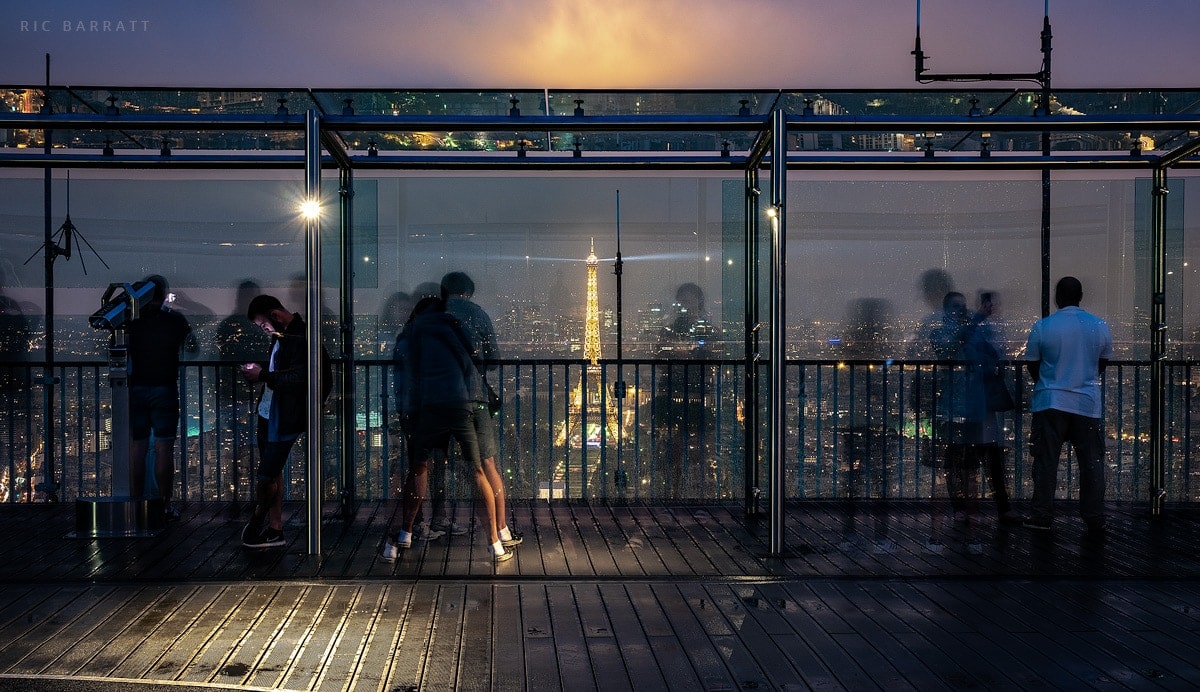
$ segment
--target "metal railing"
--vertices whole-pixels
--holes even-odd
[[[612,361],[592,368],[577,360],[503,360],[491,376],[504,403],[497,417],[499,461],[510,497],[711,501],[743,498],[749,476],[754,487],[766,488],[766,466],[745,471],[745,370],[742,361],[625,361],[620,374]],[[898,362],[805,360],[787,362],[787,444],[786,497],[809,499],[923,499],[944,496],[936,416],[929,402],[956,366],[927,362]],[[53,469],[46,468],[42,366],[37,363],[0,363],[0,501],[27,502],[43,499],[37,489],[46,479],[59,485],[59,500],[107,495],[111,486],[111,416],[106,365],[94,362],[57,362],[54,367]],[[243,383],[233,363],[192,361],[181,367],[181,401],[175,496],[185,500],[249,500],[253,497],[255,388]],[[348,480],[360,499],[394,497],[404,470],[406,452],[391,396],[393,366],[387,361],[356,361],[354,421],[340,420],[337,401],[325,404],[323,457],[326,497],[336,497]],[[1111,364],[1104,377],[1108,499],[1137,501],[1149,499],[1149,362],[1125,361]],[[1166,500],[1191,503],[1200,499],[1200,469],[1192,464],[1200,439],[1200,418],[1193,426],[1196,363],[1171,361],[1166,368]],[[1017,364],[1009,363],[1004,373],[1018,407],[1002,416],[1014,497],[1029,497],[1031,487],[1027,440],[1031,383]],[[301,446],[284,473],[288,497],[304,497],[306,476]],[[1060,476],[1060,495],[1074,497],[1078,482],[1074,459],[1067,451]],[[354,425],[353,473],[341,474],[342,425]],[[465,477],[450,474],[450,493],[466,497],[470,487]],[[614,396],[619,378],[629,385],[625,398]]]

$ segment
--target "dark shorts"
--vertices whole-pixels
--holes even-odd
[[[149,438],[152,430],[156,439],[173,439],[177,436],[179,412],[179,400],[177,386],[130,386],[129,391],[129,418],[130,440],[144,440]]]
[[[486,404],[477,403],[474,407],[472,414],[476,435],[480,459],[484,460],[495,457],[497,453],[497,441],[495,421]]]
[[[429,460],[436,450],[445,450],[451,438],[458,441],[464,459],[472,470],[478,470],[482,468],[479,443],[473,409],[461,408],[430,407],[422,410],[414,417],[411,431],[412,437],[413,459]],[[487,416],[486,405],[482,412]]]
[[[281,476],[297,437],[292,437],[286,440],[270,441],[268,431],[268,420],[258,415],[257,437],[258,447],[260,454],[260,461],[256,476],[262,480],[271,481]]]

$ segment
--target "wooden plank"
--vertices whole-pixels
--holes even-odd
[[[365,625],[361,640],[356,645],[352,642],[346,654],[355,658],[354,674],[342,680],[331,674],[324,678],[319,688],[323,692],[348,692],[352,690],[386,690],[388,681],[392,678],[394,658],[399,650],[403,628],[408,622],[408,614],[415,590],[412,586],[387,584],[382,587],[379,607],[371,614]]]
[[[139,657],[127,665],[145,669],[147,677],[154,679],[175,679],[183,673],[213,637],[224,622],[237,616],[240,607],[256,591],[274,591],[260,586],[201,586],[194,602],[194,612],[185,611],[175,622],[180,626],[173,628],[174,640],[166,640],[162,649],[144,652],[149,661]]]
[[[687,556],[682,552],[659,522],[652,508],[647,506],[636,506],[630,508],[632,518],[640,528],[645,542],[644,546],[648,546],[653,549],[666,569],[666,575],[673,576],[692,576],[696,573]]]
[[[329,600],[330,588],[321,586],[289,586],[281,588],[272,602],[267,605],[255,620],[238,638],[209,680],[218,684],[246,685],[264,687],[278,687],[283,674],[294,660],[299,643],[311,627],[317,615]]]
[[[27,656],[48,656],[52,658],[62,655],[76,642],[84,639],[92,633],[97,626],[129,599],[135,597],[135,592],[128,589],[106,589],[100,593],[81,589],[72,593],[73,597],[63,603],[57,600],[50,602],[60,607],[52,611],[40,610],[30,616],[31,626],[26,628],[24,633],[11,639],[0,651],[0,660],[7,661],[14,667],[20,667]]]
[[[400,631],[394,647],[390,670],[386,682],[387,689],[415,687],[420,689],[428,660],[426,652],[431,641],[434,618],[438,607],[439,587],[434,584],[418,582],[412,588],[410,601],[405,613]]]
[[[608,618],[608,606],[603,599],[596,585],[576,585],[571,590],[578,616],[578,625],[581,630],[596,681],[598,689],[632,689],[633,677],[626,660],[626,655],[634,656],[638,654],[635,643],[630,641],[628,649],[625,642],[618,642],[613,625]],[[647,647],[643,647],[641,655],[649,654]]]
[[[608,536],[600,527],[596,509],[590,505],[572,507],[574,524],[579,534],[581,542],[589,558],[593,575],[598,576],[618,576],[622,574],[617,565],[616,558],[613,554],[620,544],[615,546],[609,541]]]
[[[571,690],[597,690],[601,682],[589,653],[581,623],[580,613],[571,586],[547,585],[545,590],[550,616],[559,674],[564,683],[568,683]],[[627,687],[618,680],[613,685],[618,688]],[[622,675],[621,679],[627,680],[627,676]],[[605,680],[605,685],[612,681]]]
[[[147,600],[143,608],[138,600],[132,600],[118,611],[101,627],[103,635],[91,637],[88,641],[80,641],[67,653],[44,668],[44,673],[81,674],[107,677],[115,675],[115,671],[142,648],[153,650],[161,646],[160,639],[171,639],[170,635],[162,631],[162,627],[191,595],[196,590],[192,587],[150,586],[142,591]]]
[[[591,506],[593,520],[592,529],[597,533],[602,544],[608,550],[608,558],[612,561],[615,574],[628,577],[640,577],[646,574],[631,544],[631,540],[615,514],[624,508],[609,506]]]
[[[425,666],[421,681],[422,687],[429,689],[446,690],[453,689],[458,681],[460,667],[474,664],[473,668],[481,663],[464,660],[459,653],[463,640],[464,624],[465,586],[455,584],[439,586],[432,630],[426,656],[431,664]],[[473,673],[486,675],[486,671],[472,670]]]
[[[625,587],[618,584],[601,584],[589,587],[581,586],[576,589],[576,597],[581,603],[581,615],[599,606],[605,610],[605,617],[623,659],[632,690],[659,690],[667,688],[667,680],[680,687],[687,681],[694,685],[698,683],[686,655],[678,645],[672,648],[664,647],[660,651],[656,651],[641,624],[641,616]],[[601,624],[589,623],[584,625],[585,632],[604,625]],[[661,618],[661,612],[651,598],[651,605]],[[593,659],[598,658],[598,654],[592,651]],[[603,683],[607,686],[607,679],[602,678]]]
[[[348,601],[346,610],[340,614],[336,632],[332,633],[327,646],[314,664],[316,668],[310,678],[312,690],[332,689],[345,690],[353,689],[358,682],[356,675],[359,667],[363,663],[366,644],[384,608],[384,598],[387,591],[385,584],[372,583],[359,586],[353,589],[353,599]]]
[[[525,634],[523,627],[520,586],[507,584],[491,585],[492,609],[491,644],[490,653],[492,661],[492,682],[494,690],[525,690],[526,649],[523,645]],[[528,531],[525,540],[530,540]]]
[[[332,653],[354,613],[362,594],[361,588],[354,585],[333,585],[326,587],[329,591],[310,624],[296,641],[291,654],[276,686],[287,689],[308,688],[319,679],[329,664]]]
[[[725,659],[714,643],[712,638],[697,618],[696,613],[701,607],[693,608],[686,597],[676,585],[663,584],[654,586],[654,593],[663,612],[666,616],[679,643],[687,653],[704,689],[709,690],[736,690],[738,685],[725,663]]]
[[[615,530],[619,531],[624,541],[624,552],[636,560],[638,571],[634,571],[632,566],[628,567],[628,574],[635,574],[660,576],[668,573],[667,569],[660,556],[641,525],[637,522],[628,506],[615,506],[609,508],[614,521]]]
[[[465,589],[464,599],[461,610],[462,614],[461,643],[456,651],[458,664],[453,671],[455,684],[454,688],[460,690],[490,690],[496,687],[493,669],[501,656],[510,656],[512,647],[496,648],[493,615],[493,587],[488,584],[468,584]]]
[[[231,611],[225,612],[181,666],[176,679],[191,682],[210,682],[218,676],[225,676],[229,682],[241,681],[251,670],[246,662],[237,662],[233,668],[223,670],[224,666],[235,653],[235,648],[248,637],[255,637],[255,627],[266,617],[268,625],[279,620],[282,616],[269,608],[283,590],[289,595],[280,601],[284,603],[293,601],[299,589],[295,587],[267,585],[257,585]]]
[[[546,585],[539,585],[533,586],[523,586],[520,590],[520,605],[522,618],[525,628],[523,640],[525,653],[525,677],[527,687],[532,690],[545,691],[563,689],[564,683],[560,673],[557,648],[554,641],[554,633]]]
[[[774,607],[749,587],[739,587],[722,584],[707,584],[704,590],[732,628],[730,635],[714,635],[714,642],[727,658],[727,663],[735,678],[742,687],[768,687],[772,689],[798,688],[806,686],[797,668],[793,666],[787,654],[764,628],[758,618],[770,621]]]

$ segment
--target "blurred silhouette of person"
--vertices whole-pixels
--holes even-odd
[[[943,450],[943,468],[955,521],[966,522],[973,507],[971,499],[977,495],[978,460],[973,447],[981,442],[984,412],[982,402],[971,390],[969,374],[964,365],[966,358],[965,349],[971,317],[964,295],[953,290],[944,296],[942,322],[930,335],[930,345],[935,356],[944,363],[939,366],[936,379],[936,395],[935,434]]]
[[[258,407],[257,436],[260,462],[257,473],[256,506],[242,533],[242,545],[253,548],[281,546],[285,544],[282,526],[283,471],[292,448],[299,436],[306,431],[308,420],[308,358],[307,328],[300,314],[288,311],[275,296],[261,294],[251,299],[245,316],[272,338],[265,368],[261,363],[251,362],[243,365],[243,375],[249,382],[260,382],[264,385]],[[328,352],[321,346],[322,398],[326,398],[332,387],[332,373]],[[320,492],[310,482],[308,488],[309,493]]]
[[[216,333],[216,347],[220,360],[230,362],[229,366],[220,369],[221,376],[217,384],[218,400],[221,406],[221,415],[225,422],[224,428],[232,435],[232,485],[239,489],[244,463],[246,474],[252,468],[254,451],[255,407],[259,385],[246,380],[240,373],[240,366],[259,357],[270,348],[270,338],[245,315],[244,306],[262,292],[259,284],[250,278],[238,283],[233,311],[218,325]]]
[[[167,518],[178,518],[179,513],[172,503],[175,467],[175,445],[179,421],[179,393],[178,384],[181,351],[196,352],[197,346],[189,321],[181,314],[165,305],[169,292],[168,282],[160,275],[152,275],[144,279],[154,285],[151,299],[127,325],[129,376],[129,472],[130,490],[134,497],[143,497],[145,493],[145,477],[150,436],[154,434],[155,480]]]
[[[843,543],[854,544],[859,540],[856,528],[859,509],[865,499],[870,503],[874,520],[874,539],[876,549],[889,550],[893,544],[888,535],[888,514],[883,502],[889,495],[888,461],[897,451],[900,420],[888,416],[894,390],[883,385],[888,374],[886,361],[882,370],[873,362],[854,362],[887,360],[893,347],[894,315],[890,302],[880,298],[860,298],[848,305],[848,329],[842,343],[841,356],[848,361],[844,376],[849,378],[848,393],[841,395],[852,404],[842,431],[841,483],[837,493],[848,501],[843,513]]]
[[[909,379],[909,387],[907,400],[917,436],[916,455],[921,464],[931,467],[936,466],[938,453],[936,448],[934,424],[935,414],[935,372],[929,365],[911,365],[914,371]],[[922,272],[918,284],[927,309],[932,310],[919,323],[915,332],[909,336],[906,357],[910,360],[928,360],[936,357],[933,352],[931,338],[934,331],[942,325],[943,315],[942,303],[945,296],[954,290],[953,280],[948,272],[940,268],[932,268]]]
[[[684,493],[695,492],[708,476],[704,464],[711,447],[709,437],[715,433],[715,423],[706,401],[708,385],[707,366],[693,361],[708,358],[712,350],[709,343],[713,331],[705,310],[703,290],[696,284],[689,282],[680,285],[675,292],[674,315],[660,333],[658,344],[659,357],[668,359],[664,374],[659,380],[658,391],[651,402],[651,419],[666,448],[665,489],[671,499],[687,499]]]
[[[521,534],[512,530],[507,524],[507,508],[506,491],[496,458],[498,451],[498,440],[494,416],[500,403],[494,389],[487,380],[487,373],[497,370],[499,354],[497,338],[491,318],[474,300],[475,284],[469,275],[459,270],[444,275],[440,283],[440,292],[447,313],[458,321],[469,342],[472,360],[476,366],[477,376],[470,379],[469,399],[473,404],[472,414],[482,467],[494,497],[489,501],[485,498],[484,507],[494,512],[494,524],[504,548],[510,548],[520,544],[523,539]],[[482,490],[485,486],[477,482],[475,488]]]
[[[1004,444],[1000,419],[1002,412],[1012,410],[1014,404],[1003,375],[1001,336],[994,319],[1000,307],[999,294],[993,291],[980,291],[977,307],[967,328],[963,348],[968,370],[968,396],[977,401],[972,410],[982,415],[978,438],[971,450],[978,459],[972,463],[970,473],[974,474],[980,461],[987,471],[999,522],[1003,525],[1018,525],[1023,518],[1011,510],[1007,485],[1006,461],[1008,449]],[[973,505],[973,497],[967,500]]]
[[[1030,450],[1033,456],[1033,494],[1030,517],[1023,524],[1035,530],[1049,530],[1052,526],[1058,467],[1063,443],[1070,442],[1075,451],[1079,470],[1079,509],[1090,535],[1102,536],[1106,528],[1103,503],[1105,491],[1104,468],[1105,445],[1102,424],[1103,402],[1099,378],[1112,355],[1112,336],[1106,322],[1080,308],[1083,292],[1081,283],[1076,277],[1064,276],[1055,286],[1056,312],[1035,322],[1029,333],[1026,346],[1026,366],[1035,383],[1031,404]]]
[[[497,507],[504,502],[503,488],[493,460],[485,458],[487,441],[478,439],[482,429],[477,422],[480,412],[480,404],[471,397],[477,385],[473,381],[483,376],[472,356],[471,342],[458,321],[445,311],[445,303],[439,298],[424,298],[414,310],[413,318],[404,331],[404,368],[407,378],[405,407],[412,419],[410,429],[414,449],[404,487],[402,529],[389,524],[381,557],[392,561],[412,545],[416,521],[427,487],[427,461],[433,449],[445,446],[451,437],[458,441],[466,464],[471,468],[481,501],[490,554],[496,563],[512,559],[511,547],[517,544],[498,516]],[[481,414],[491,418],[485,404]]]

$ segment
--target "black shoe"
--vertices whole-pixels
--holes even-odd
[[[1049,531],[1052,523],[1050,519],[1040,519],[1029,517],[1024,520],[1022,524],[1025,528],[1042,531]]]
[[[257,542],[263,532],[264,526],[264,521],[262,517],[253,516],[245,526],[241,534],[241,540],[243,545],[247,547],[258,547]]]
[[[264,548],[279,547],[287,545],[281,530],[266,528],[256,537],[250,542],[243,541],[244,546],[250,548]]]

